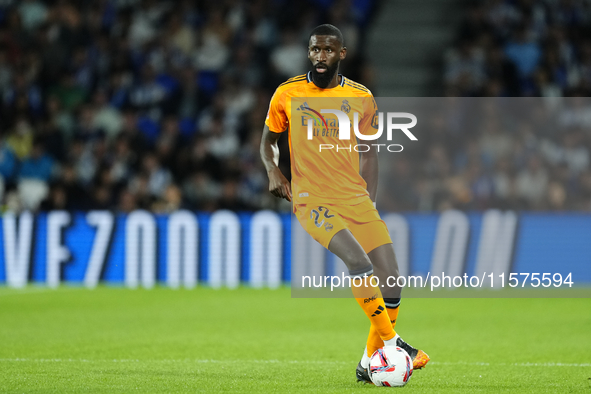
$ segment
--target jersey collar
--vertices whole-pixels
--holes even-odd
[[[338,84],[342,87],[344,86],[345,82],[345,77],[341,74],[340,73],[337,75],[341,77],[341,82]],[[311,72],[312,71],[308,71],[307,76],[307,81],[308,83],[312,83]]]

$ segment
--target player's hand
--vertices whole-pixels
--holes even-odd
[[[286,199],[286,200],[291,202],[292,200],[291,184],[281,172],[278,167],[268,173],[269,179],[269,190],[274,196]]]

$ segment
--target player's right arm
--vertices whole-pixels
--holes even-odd
[[[286,100],[285,89],[282,84],[276,91],[271,99],[263,131],[260,148],[260,155],[267,172],[269,180],[269,191],[276,197],[284,198],[289,201],[292,202],[291,184],[281,172],[279,168],[279,148],[277,143],[282,133],[288,129],[288,120],[286,108]]]
[[[292,202],[291,184],[282,173],[278,166],[279,162],[279,148],[277,143],[281,134],[279,133],[272,132],[267,125],[265,125],[263,131],[260,148],[260,155],[267,172],[269,180],[269,191],[276,197],[284,198],[289,201]]]

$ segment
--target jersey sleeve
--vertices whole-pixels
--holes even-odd
[[[286,95],[277,90],[274,94],[271,100],[265,123],[269,128],[271,132],[280,133],[284,132],[287,128],[288,124],[288,120],[286,110]]]
[[[376,102],[372,94],[370,92],[369,95],[363,98],[363,117],[360,122],[359,127],[359,132],[364,135],[371,135],[375,134],[378,130],[378,110]]]

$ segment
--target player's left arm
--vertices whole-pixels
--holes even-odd
[[[360,174],[367,184],[367,189],[371,199],[375,205],[377,194],[379,169],[378,160],[378,151],[376,147],[372,146],[367,152],[360,153]],[[376,102],[370,92],[368,97],[363,98],[364,113],[366,114],[360,124],[360,132],[368,135],[376,133],[378,127],[377,120],[377,107]]]
[[[374,203],[376,200],[377,191],[378,185],[378,178],[379,170],[377,149],[372,146],[368,151],[360,154],[360,174],[365,181],[367,185],[367,189],[369,193],[371,199]]]

